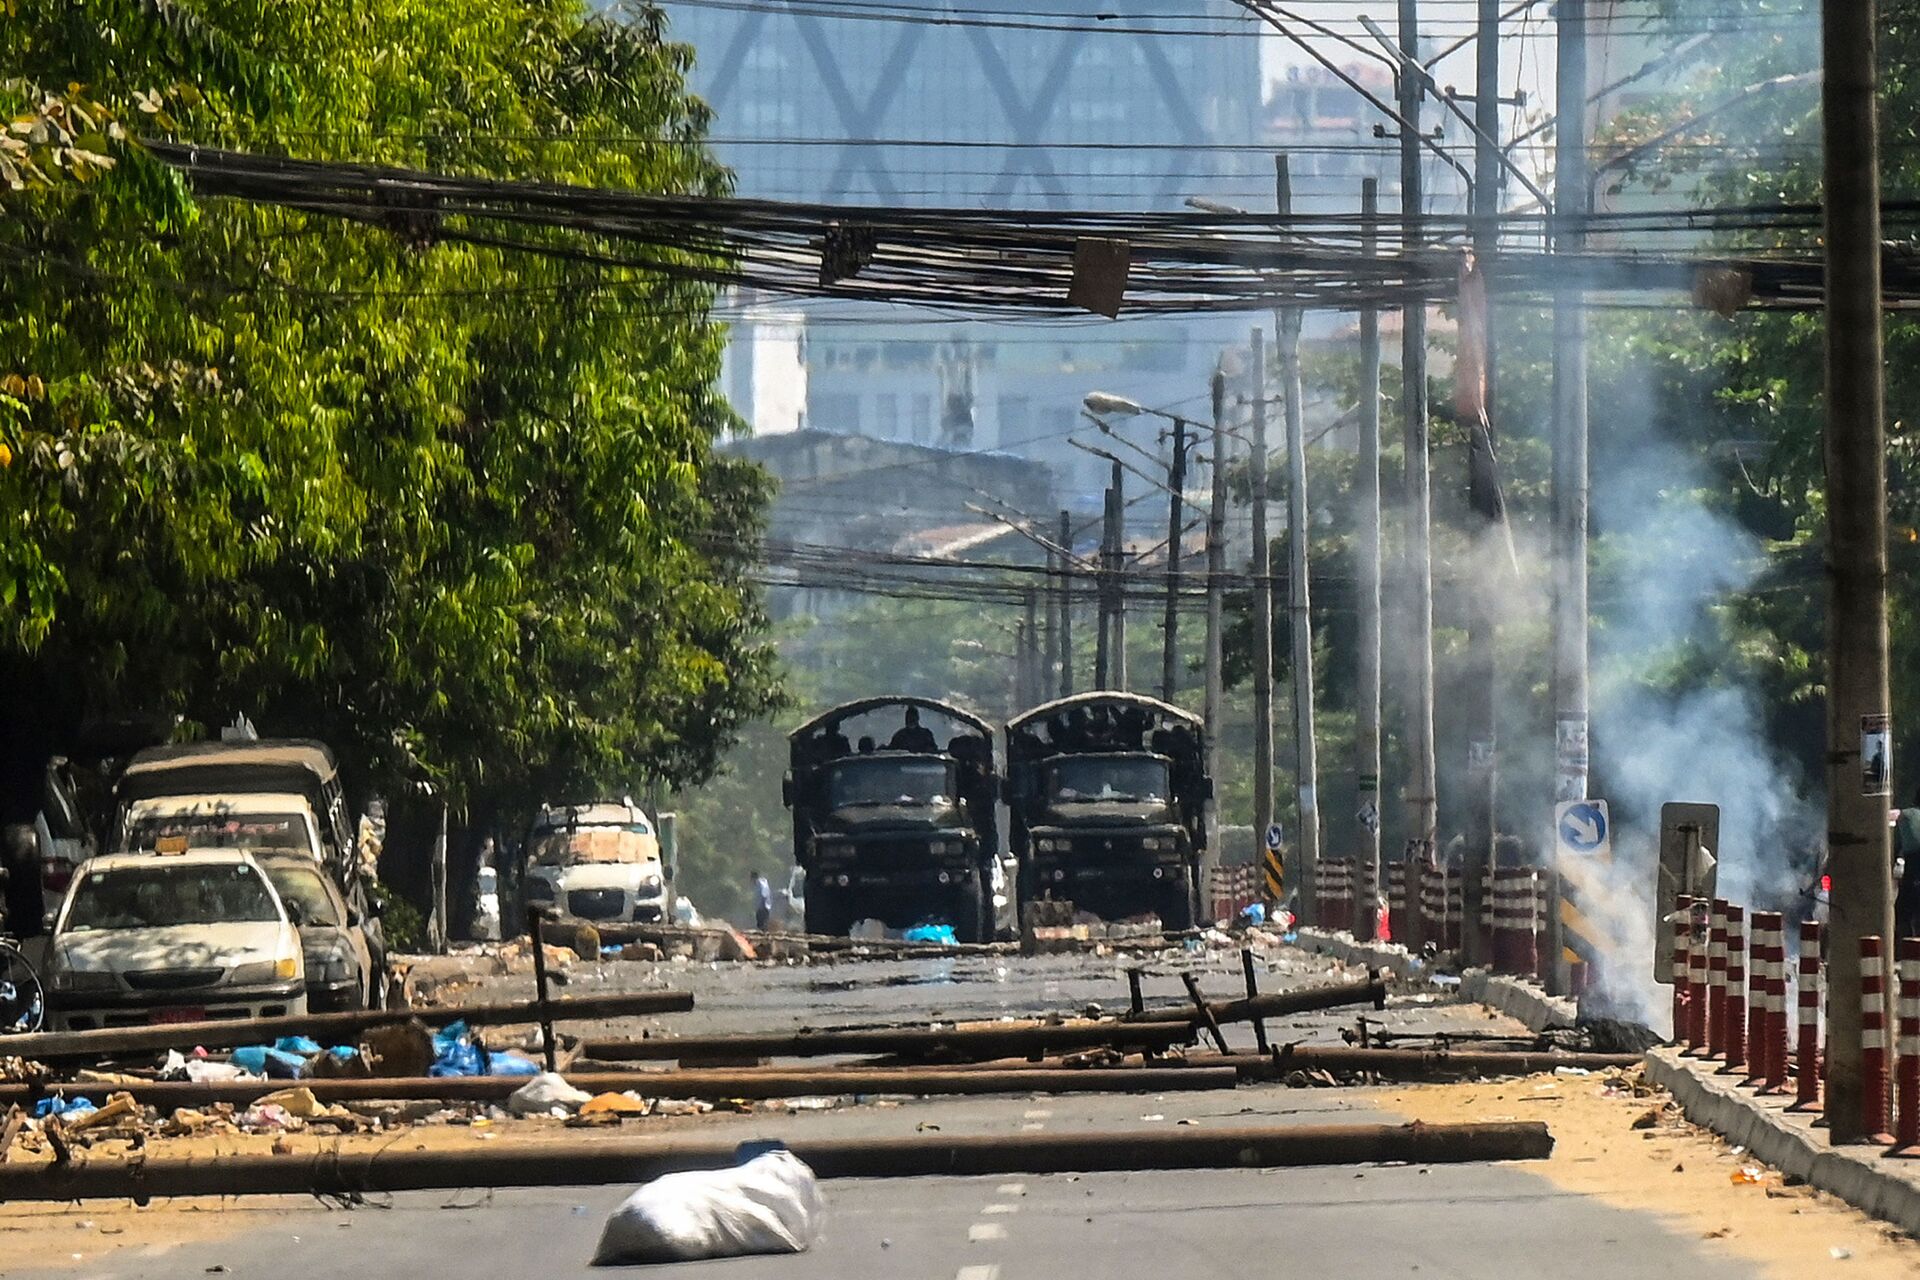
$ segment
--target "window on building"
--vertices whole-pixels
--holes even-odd
[[[861,430],[859,397],[855,394],[818,392],[810,396],[809,417],[820,429],[832,432],[852,434]]]
[[[898,439],[900,435],[900,425],[899,403],[897,395],[890,393],[881,393],[874,396],[874,434],[885,439]]]

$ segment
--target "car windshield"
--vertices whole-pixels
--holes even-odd
[[[951,804],[951,768],[945,761],[907,758],[871,758],[837,763],[832,770],[829,786],[830,808],[896,805],[913,806],[941,806]]]
[[[657,848],[652,841],[652,829],[645,823],[609,823],[605,824],[583,824],[570,828],[543,828],[535,832],[533,862],[544,865],[570,865],[578,863],[620,863],[652,861]]]
[[[1091,757],[1059,760],[1050,769],[1051,795],[1054,802],[1164,802],[1168,792],[1168,768],[1164,761],[1144,757],[1112,758]]]
[[[162,848],[165,840],[177,848],[231,848],[249,851],[288,851],[311,855],[314,846],[309,818],[303,813],[236,814],[210,811],[179,814],[142,816],[129,822],[126,844],[127,850],[153,850]]]
[[[173,863],[158,858],[152,866],[124,867],[86,872],[75,888],[65,921],[66,931],[100,931],[230,923],[276,922],[282,918],[278,904],[259,872],[247,864]]]
[[[315,864],[276,859],[263,861],[263,867],[295,923],[306,926],[339,928],[342,922],[333,897]]]

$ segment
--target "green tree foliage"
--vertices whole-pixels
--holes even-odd
[[[87,715],[161,711],[207,726],[243,710],[267,731],[316,734],[342,749],[359,783],[390,789],[424,778],[477,811],[505,812],[543,799],[705,777],[740,725],[777,704],[776,684],[748,571],[767,489],[761,473],[714,453],[713,440],[734,421],[714,388],[723,336],[704,286],[438,238],[432,213],[395,227],[191,197],[128,137],[155,136],[256,151],[653,191],[719,193],[729,180],[701,146],[706,110],[684,90],[690,51],[664,41],[656,8],[594,18],[579,0],[396,0],[371,6],[335,0],[14,0],[0,29],[1,94],[16,121],[0,154],[0,449],[0,657],[17,723],[38,728],[42,750]]]

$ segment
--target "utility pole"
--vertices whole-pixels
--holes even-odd
[[[1218,365],[1211,380],[1211,455],[1209,463],[1211,490],[1206,542],[1207,564],[1206,638],[1204,661],[1204,721],[1206,730],[1208,776],[1218,780],[1221,775],[1221,742],[1223,711],[1222,641],[1226,560],[1227,473],[1225,447],[1226,375]],[[1209,858],[1217,862],[1219,855],[1219,815],[1217,802],[1207,805]]]
[[[1172,463],[1169,473],[1170,506],[1167,557],[1167,577],[1163,637],[1161,700],[1171,703],[1177,690],[1177,671],[1178,599],[1181,575],[1183,508],[1187,447],[1186,420],[1176,417],[1173,421],[1172,444]]]
[[[1495,651],[1497,632],[1494,583],[1504,574],[1497,555],[1499,497],[1493,466],[1495,373],[1491,301],[1482,315],[1482,357],[1478,370],[1461,361],[1457,368],[1463,376],[1480,378],[1479,394],[1458,398],[1477,401],[1476,421],[1468,421],[1472,521],[1469,538],[1469,581],[1465,584],[1468,627],[1463,706],[1468,745],[1463,872],[1463,959],[1470,964],[1488,963],[1483,944],[1490,932],[1482,928],[1490,906],[1483,877],[1495,864],[1497,766]],[[1501,173],[1499,147],[1499,29],[1502,0],[1478,0],[1475,97],[1475,165],[1471,206],[1475,255],[1483,265],[1491,259],[1498,246]],[[1468,319],[1461,317],[1463,348]]]
[[[1112,550],[1115,540],[1114,490],[1110,486],[1105,492],[1100,550],[1098,561],[1100,567],[1095,591],[1098,616],[1095,663],[1094,688],[1100,690],[1110,689],[1112,628],[1111,617],[1113,554]]]
[[[1254,765],[1254,829],[1256,841],[1263,841],[1274,817],[1273,776],[1273,590],[1267,522],[1267,456],[1264,335],[1258,327],[1252,331],[1250,384],[1252,440],[1249,455],[1252,521],[1253,629]]]
[[[1589,786],[1588,445],[1587,319],[1577,271],[1556,272],[1552,401],[1553,694],[1555,710],[1555,801],[1586,800]],[[1556,9],[1557,93],[1555,134],[1554,253],[1583,253],[1591,192],[1586,151],[1587,66],[1585,0],[1561,0]],[[1554,948],[1547,970],[1550,989],[1558,995],[1570,988],[1561,930],[1557,868],[1548,930]]]
[[[1062,553],[1049,550],[1047,554],[1047,576],[1045,580],[1045,635],[1038,681],[1035,691],[1038,701],[1046,701],[1054,696],[1053,691],[1056,686],[1059,659],[1060,623],[1062,596],[1059,589],[1067,563]]]
[[[1379,780],[1381,768],[1381,563],[1380,412],[1381,350],[1377,309],[1369,305],[1359,313],[1361,352],[1357,549],[1357,591],[1358,623],[1356,752],[1358,848],[1364,883],[1385,885],[1380,866]],[[1363,252],[1372,257],[1377,252],[1378,180],[1367,177],[1362,184]],[[1372,938],[1373,912],[1369,910],[1365,922],[1367,940]],[[1366,867],[1372,867],[1372,876],[1363,875]]]
[[[1116,457],[1111,463],[1110,484],[1114,511],[1111,565],[1112,604],[1111,608],[1112,632],[1110,659],[1113,678],[1112,689],[1124,692],[1129,689],[1125,571],[1126,541],[1125,534],[1126,516],[1124,467]]]
[[[1317,747],[1315,733],[1313,634],[1310,609],[1308,492],[1303,415],[1303,384],[1300,363],[1301,309],[1287,306],[1277,313],[1279,355],[1283,384],[1288,452],[1289,601],[1295,719],[1295,749],[1298,831],[1297,884],[1304,916],[1318,925],[1317,880],[1320,840],[1317,800]],[[1293,211],[1288,156],[1276,155],[1276,206],[1281,219],[1289,218]]]
[[[1886,1116],[1863,1117],[1860,937],[1882,938],[1881,990],[1893,990],[1888,963],[1894,951],[1888,822],[1892,775],[1886,575],[1886,494],[1876,55],[1877,0],[1825,0],[1822,6],[1826,283],[1826,429],[1824,434],[1829,598],[1827,691],[1828,845],[1832,881],[1828,957],[1828,1094],[1825,1108],[1833,1144],[1861,1141],[1886,1128]]]
[[[1437,798],[1433,696],[1431,528],[1425,306],[1416,289],[1410,293],[1403,306],[1402,403],[1406,474],[1405,495],[1408,635],[1407,746],[1411,767],[1406,796],[1409,807],[1408,877],[1411,881],[1434,856],[1437,830]],[[1424,206],[1420,140],[1422,85],[1405,67],[1397,75],[1399,113],[1407,123],[1399,135],[1404,252],[1418,252],[1424,239]],[[1418,0],[1398,0],[1398,37],[1404,53],[1415,60],[1419,59]]]
[[[1047,700],[1044,692],[1045,676],[1039,641],[1038,592],[1030,588],[1024,594],[1024,626],[1025,642],[1021,656],[1021,667],[1025,674],[1022,711]]]
[[[1073,690],[1072,606],[1073,602],[1072,584],[1073,574],[1069,557],[1073,550],[1073,535],[1069,512],[1062,510],[1059,514],[1059,545],[1063,552],[1060,576],[1058,580],[1059,611],[1059,697],[1071,696]]]

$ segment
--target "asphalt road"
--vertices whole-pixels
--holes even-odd
[[[1647,1215],[1624,1212],[1568,1192],[1519,1164],[840,1181],[827,1183],[824,1238],[808,1254],[677,1265],[686,1274],[795,1280],[862,1280],[866,1277],[1051,1280],[1067,1277],[1380,1277],[1592,1277],[1596,1250],[1606,1253],[1606,1277],[1734,1277],[1737,1267]],[[305,1200],[246,1201],[233,1234],[101,1255],[60,1271],[3,1273],[126,1278],[223,1274],[247,1280],[315,1280],[458,1276],[463,1280],[551,1280],[595,1274],[587,1265],[604,1218],[630,1188],[597,1187],[498,1192],[419,1193],[348,1211]],[[1124,960],[1063,956],[1045,960],[993,959],[773,968],[685,968],[654,975],[633,964],[577,973],[575,991],[666,981],[695,987],[699,1016],[672,1019],[674,1028],[692,1032],[867,1024],[910,1017],[990,1017],[1124,1001]],[[1388,1121],[1370,1090],[1264,1088],[1200,1094],[939,1099],[790,1113],[709,1117],[713,1131],[751,1137],[910,1135],[936,1126],[942,1133],[1098,1132],[1135,1128]],[[1515,1031],[1515,1025],[1434,992],[1404,991],[1381,1018],[1398,1031]],[[1285,952],[1262,975],[1268,990],[1327,980],[1332,969],[1316,958]],[[1333,1040],[1358,1010],[1310,1015],[1273,1028],[1276,1039]],[[1178,957],[1203,969],[1208,992],[1233,993],[1240,977],[1225,958]],[[1169,1000],[1181,990],[1166,963],[1148,993]]]

